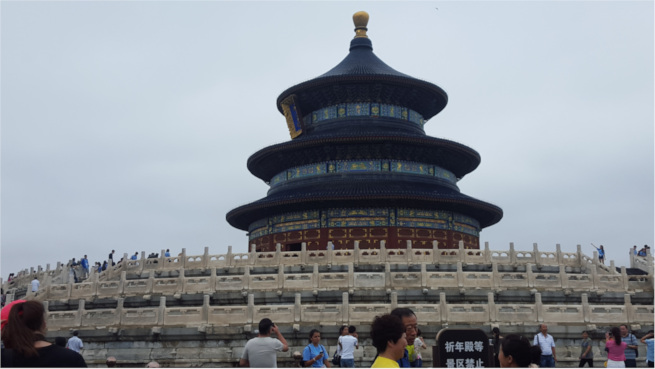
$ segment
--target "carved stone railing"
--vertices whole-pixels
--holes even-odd
[[[508,250],[490,250],[487,242],[481,250],[464,249],[461,242],[459,249],[438,249],[436,241],[431,249],[412,249],[410,243],[406,249],[387,249],[382,241],[380,249],[360,249],[356,241],[354,250],[307,250],[304,244],[299,252],[282,252],[279,244],[275,252],[253,252],[245,254],[232,253],[231,245],[227,254],[210,255],[207,247],[203,255],[187,256],[184,248],[179,256],[146,258],[143,251],[139,260],[130,260],[126,253],[122,261],[99,274],[93,269],[87,282],[71,284],[69,267],[59,263],[54,271],[47,267],[21,271],[12,282],[3,284],[6,291],[22,286],[27,286],[35,275],[48,295],[41,298],[53,298],[124,295],[150,293],[164,293],[207,292],[219,287],[223,289],[244,289],[277,288],[299,289],[310,281],[313,288],[344,288],[360,286],[393,288],[414,287],[448,288],[454,281],[459,288],[520,288],[625,291],[632,290],[653,291],[652,256],[638,257],[634,263],[644,263],[643,270],[650,270],[648,276],[627,276],[623,267],[618,274],[612,260],[608,267],[599,263],[595,251],[592,258],[583,254],[579,245],[576,253],[563,253],[557,244],[555,252],[540,251],[535,243],[532,251],[516,251],[512,242]],[[351,266],[349,274],[313,273],[309,275],[284,274],[284,267],[316,265],[382,265],[386,264],[427,265],[458,265],[457,273],[412,272],[408,274],[354,275]],[[213,276],[161,279],[152,276],[169,271],[178,271],[182,277],[187,269],[211,269]],[[249,268],[270,266],[280,268],[278,275],[248,276]],[[462,272],[461,265],[493,265],[493,272]],[[498,272],[498,265],[525,266],[526,273]],[[247,270],[243,275],[220,275],[216,269],[240,268]],[[533,266],[538,269],[545,266],[559,267],[559,274],[532,272]],[[150,275],[151,279],[126,282],[124,274],[139,275],[145,273]],[[566,267],[586,271],[582,273],[565,273]],[[648,259],[651,264],[649,269],[645,266]]]
[[[462,262],[456,262],[456,271],[427,271],[428,264],[420,263],[420,269],[404,271],[392,271],[392,263],[386,262],[382,272],[358,272],[352,263],[347,263],[347,271],[321,271],[318,263],[308,267],[302,272],[288,272],[285,266],[277,266],[277,273],[263,273],[251,274],[251,266],[244,267],[241,274],[220,274],[225,268],[209,268],[209,275],[184,277],[184,270],[179,270],[179,276],[170,278],[155,277],[155,272],[147,272],[147,278],[137,279],[127,279],[127,272],[123,271],[117,280],[100,280],[96,274],[91,281],[71,284],[46,284],[39,293],[41,300],[62,299],[82,299],[160,294],[169,296],[198,293],[213,293],[217,291],[268,291],[272,290],[289,291],[322,291],[360,289],[385,289],[396,290],[419,289],[444,290],[458,289],[462,290],[479,289],[498,291],[509,289],[534,289],[538,291],[601,292],[634,292],[653,291],[654,279],[652,275],[628,276],[623,267],[620,274],[600,274],[594,265],[585,273],[567,273],[565,267],[559,267],[559,272],[542,273],[533,271],[537,266],[528,263],[524,271],[499,271],[499,264],[493,261],[491,271],[465,271]]]
[[[279,324],[289,325],[293,324],[314,325],[369,324],[373,316],[387,313],[398,306],[412,308],[420,321],[438,325],[457,324],[489,325],[499,323],[505,325],[527,324],[532,325],[539,322],[555,322],[559,325],[584,326],[591,324],[606,324],[610,322],[624,322],[628,324],[652,326],[653,322],[654,305],[632,306],[629,293],[624,296],[625,305],[590,305],[584,293],[581,304],[562,305],[558,304],[542,304],[541,294],[536,293],[534,304],[495,304],[493,293],[488,293],[488,304],[455,304],[446,302],[446,293],[440,293],[439,303],[433,304],[398,304],[396,291],[390,293],[390,303],[371,304],[349,303],[349,293],[344,292],[340,303],[322,304],[302,303],[301,294],[297,292],[294,304],[264,305],[255,305],[253,294],[248,295],[247,304],[231,306],[210,306],[210,296],[205,294],[202,306],[166,307],[166,297],[161,297],[159,307],[124,308],[124,298],[117,299],[117,308],[85,310],[85,301],[80,299],[77,311],[48,311],[48,324],[51,329],[62,330],[93,326],[122,328],[133,327],[200,327],[208,325],[221,326],[243,326],[253,324],[266,316]]]

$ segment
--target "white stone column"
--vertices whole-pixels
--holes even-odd
[[[494,294],[493,292],[489,292],[487,293],[488,297],[489,320],[491,322],[496,322],[497,320],[497,310],[494,298]]]
[[[295,293],[294,310],[294,322],[299,323],[297,322],[301,322],[302,313],[301,294],[302,293]]]
[[[163,326],[165,321],[166,307],[166,299],[165,295],[160,297],[160,302],[158,308],[157,325],[159,326]]]
[[[349,323],[350,311],[349,300],[349,296],[348,292],[343,292],[342,295],[342,324],[347,324]]]
[[[398,307],[398,295],[397,291],[391,291],[390,296],[390,308],[389,312]]]
[[[448,307],[446,299],[446,295],[443,291],[439,294],[440,298],[439,305],[439,309],[441,313],[441,323],[447,323],[448,321]]]
[[[537,318],[537,323],[543,323],[543,305],[541,297],[541,293],[536,292],[538,293],[535,293],[535,307]]]

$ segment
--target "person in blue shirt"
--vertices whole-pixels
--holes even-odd
[[[654,358],[655,354],[655,345],[654,332],[655,331],[651,330],[639,340],[643,343],[646,344],[647,348],[647,367],[653,368],[655,362]]]
[[[131,257],[131,260],[137,260],[138,256],[138,252],[134,252],[136,253]]]
[[[84,271],[84,278],[88,277],[89,273],[89,263],[87,257],[87,255],[83,255],[85,256],[81,259],[80,263]]]
[[[324,346],[320,344],[321,335],[320,331],[316,329],[312,329],[309,334],[309,339],[310,343],[307,345],[303,351],[303,358],[304,366],[308,367],[323,368],[325,367],[330,368],[329,356],[327,351]]]

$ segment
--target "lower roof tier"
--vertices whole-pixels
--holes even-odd
[[[264,198],[254,202],[234,209],[227,214],[227,221],[237,229],[248,230],[253,223],[263,218],[279,215],[284,213],[333,208],[368,207],[377,208],[381,207],[408,208],[437,211],[452,211],[472,218],[479,222],[481,228],[495,224],[502,218],[503,212],[499,207],[462,194],[456,189],[445,186],[436,186],[423,180],[407,181],[405,177],[389,178],[381,182],[377,176],[359,177],[357,181],[344,181],[339,178],[325,178],[311,186],[291,187],[274,191]]]

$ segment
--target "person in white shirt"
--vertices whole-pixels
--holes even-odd
[[[551,335],[547,333],[548,329],[547,324],[540,324],[539,328],[541,332],[534,336],[533,345],[540,347],[541,351],[541,360],[540,367],[555,367],[557,359],[555,346],[554,339]]]
[[[348,327],[348,334],[344,336],[340,336],[338,344],[341,350],[341,356],[340,367],[354,367],[354,350],[358,348],[358,340],[357,338],[356,327],[352,325]]]
[[[31,281],[31,286],[32,292],[37,292],[39,290],[40,284],[40,283],[36,276],[35,276],[32,282]]]
[[[74,331],[73,332],[73,337],[71,337],[68,341],[65,347],[79,353],[82,348],[83,350],[83,344],[82,340],[78,337],[78,331],[76,330]]]

